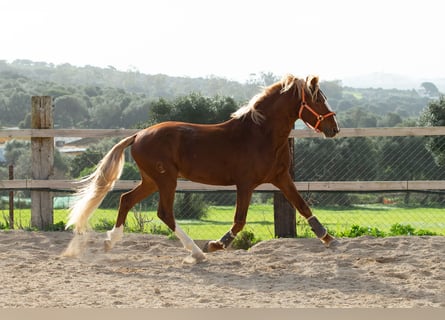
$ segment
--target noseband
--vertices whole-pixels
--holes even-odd
[[[305,99],[304,86],[302,86],[302,97],[300,109],[299,113],[299,117],[306,125],[308,127],[312,129],[317,132],[321,132],[318,128],[321,122],[330,116],[335,116],[335,112],[328,112],[327,114],[323,115],[319,114],[308,105]],[[317,120],[316,124],[313,126],[303,119],[302,118],[302,113],[305,108],[315,116]]]

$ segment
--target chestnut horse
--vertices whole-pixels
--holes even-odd
[[[255,188],[264,183],[271,183],[282,191],[288,200],[308,222],[316,236],[328,247],[334,239],[314,215],[297,190],[289,171],[291,157],[288,142],[288,137],[297,119],[304,121],[306,125],[327,137],[333,137],[340,131],[334,112],[330,109],[325,96],[319,88],[318,77],[309,77],[305,80],[288,75],[278,82],[267,87],[247,104],[234,113],[228,121],[219,124],[205,125],[176,122],[166,122],[157,124],[142,130],[116,144],[100,162],[95,172],[83,180],[85,186],[77,192],[78,199],[71,208],[67,228],[74,224],[74,232],[78,234],[86,232],[88,219],[120,176],[124,163],[124,149],[131,146],[131,154],[140,170],[141,180],[139,185],[121,196],[116,224],[107,234],[105,249],[110,250],[123,236],[123,226],[129,211],[133,206],[154,192],[159,191],[158,216],[175,234],[192,254],[184,261],[197,262],[205,259],[204,253],[174,220],[173,205],[178,176],[197,182],[214,185],[235,185],[237,190],[236,208],[232,227],[220,240],[208,242],[204,248],[204,252],[210,252],[227,248],[244,226],[251,197]]]

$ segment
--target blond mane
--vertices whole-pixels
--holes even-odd
[[[318,84],[318,77],[312,76],[307,77],[306,81],[297,78],[290,74],[283,77],[280,81],[273,84],[269,86],[264,88],[263,91],[254,96],[247,104],[241,107],[235,112],[231,114],[231,117],[235,119],[241,119],[245,117],[249,114],[253,122],[258,125],[265,120],[265,117],[257,107],[258,105],[268,97],[275,93],[279,90],[280,94],[293,90],[292,94],[295,96],[300,97],[301,93],[301,89],[304,84],[305,88],[305,91],[309,91],[313,99],[315,98],[317,94],[319,89]],[[310,85],[313,80],[317,83],[315,90],[309,90]]]

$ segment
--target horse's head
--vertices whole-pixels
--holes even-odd
[[[340,131],[338,123],[336,119],[335,114],[330,107],[325,96],[319,87],[318,77],[311,76],[306,79],[305,84],[301,86],[300,92],[301,102],[300,108],[298,114],[298,118],[302,120],[307,126],[318,132],[322,132],[327,137],[333,137]]]

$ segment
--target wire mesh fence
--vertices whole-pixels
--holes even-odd
[[[445,180],[445,171],[440,162],[440,152],[445,152],[445,140],[443,136],[429,137],[407,136],[409,137],[362,137],[331,139],[317,139],[311,138],[295,139],[294,152],[294,165],[295,181],[380,181]],[[335,191],[326,192],[301,190],[302,195],[322,223],[334,234],[340,236],[348,236],[368,234],[377,236],[396,234],[436,234],[445,235],[445,186],[434,190],[420,190],[398,191],[388,190],[368,191],[352,190],[343,192]],[[182,228],[194,239],[215,239],[220,237],[230,229],[234,217],[236,193],[231,191],[190,192],[178,190],[175,200],[175,215]],[[274,215],[273,210],[274,192],[258,192],[253,195],[245,229],[253,233],[259,239],[269,239],[274,237]],[[128,215],[126,226],[127,231],[169,234],[167,227],[156,216],[158,195],[154,194],[134,207]],[[119,199],[121,191],[110,192],[91,219],[91,225],[98,230],[107,230],[112,228],[116,218]],[[14,191],[15,199],[14,223],[16,228],[30,228],[29,190]],[[54,192],[54,223],[56,229],[63,229],[72,195],[66,192]],[[7,228],[9,224],[9,191],[3,189],[0,193],[0,228]],[[313,236],[306,222],[297,214],[297,236],[306,237]],[[434,150],[430,147],[434,144]]]

